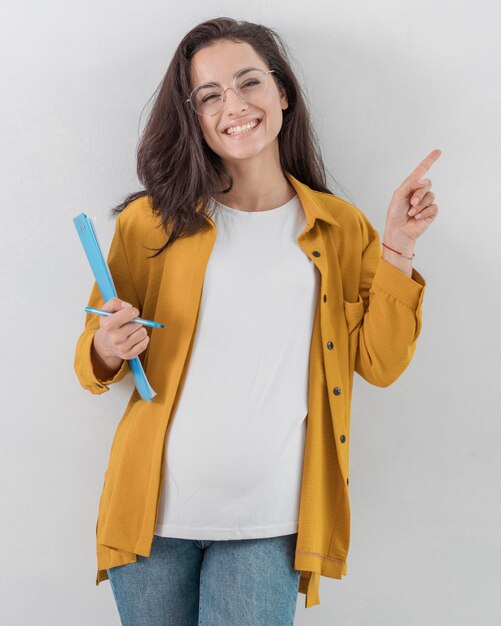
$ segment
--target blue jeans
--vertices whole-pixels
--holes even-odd
[[[114,597],[123,626],[291,626],[294,621],[300,574],[293,566],[297,537],[296,533],[277,537],[237,540],[192,540],[164,537],[154,534],[150,557],[137,556],[136,562],[114,567],[107,570]]]

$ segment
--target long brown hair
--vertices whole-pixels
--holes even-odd
[[[182,236],[187,236],[209,227],[208,208],[211,194],[229,192],[233,183],[231,177],[224,169],[221,159],[205,142],[196,114],[185,101],[191,91],[189,79],[191,59],[197,51],[221,39],[249,43],[267,64],[278,87],[284,88],[287,94],[289,107],[283,111],[283,122],[278,137],[281,168],[314,190],[331,193],[326,186],[325,169],[301,88],[291,68],[285,43],[280,35],[272,29],[258,24],[222,17],[201,23],[188,32],[178,46],[159,86],[153,95],[155,99],[137,149],[137,175],[145,189],[130,194],[122,203],[110,211],[114,218],[133,200],[146,195],[154,213],[160,215],[163,228],[169,235],[167,242],[152,256],[156,256]],[[228,189],[220,190],[221,177],[229,181]]]

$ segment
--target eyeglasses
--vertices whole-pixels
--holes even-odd
[[[217,114],[223,109],[226,97],[226,91],[232,87],[223,88],[218,83],[206,83],[194,89],[187,100],[198,115],[207,116],[212,116]],[[238,73],[234,78],[233,83],[233,89],[239,98],[246,102],[256,102],[266,92],[267,86],[267,74],[274,72],[274,70],[270,70],[266,71],[255,68],[245,68]]]

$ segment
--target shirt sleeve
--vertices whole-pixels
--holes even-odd
[[[74,360],[74,370],[82,387],[94,394],[101,394],[109,390],[109,385],[120,381],[130,370],[128,360],[124,360],[121,367],[113,377],[106,380],[100,380],[94,373],[91,358],[91,348],[95,332],[100,328],[98,315],[86,313],[84,330],[79,337],[76,346]],[[107,258],[108,264],[119,298],[130,303],[141,311],[139,300],[133,284],[121,231],[120,214],[116,220],[114,233]],[[94,280],[87,306],[97,308],[102,308],[104,302],[97,284]]]
[[[413,267],[411,278],[381,257],[381,247],[379,233],[371,227],[369,243],[363,254],[361,269],[360,296],[364,304],[364,314],[359,333],[359,340],[355,363],[355,371],[372,384],[383,387],[388,386],[400,376],[409,364],[415,351],[422,324],[422,304],[426,283],[422,275]]]

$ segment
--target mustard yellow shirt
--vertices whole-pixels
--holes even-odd
[[[349,459],[351,398],[354,371],[374,385],[385,387],[394,382],[410,363],[420,333],[425,279],[413,268],[411,278],[382,258],[379,235],[359,208],[331,194],[315,191],[286,172],[305,210],[306,225],[296,242],[319,270],[321,281],[310,348],[307,427],[300,498],[298,532],[294,569],[301,571],[299,592],[305,594],[305,608],[320,604],[319,589],[320,576],[341,579],[346,573],[350,538]],[[182,389],[197,321],[205,270],[217,234],[212,222],[207,230],[179,239],[155,259],[146,258],[166,242],[166,235],[146,196],[131,202],[118,217],[107,260],[120,298],[133,304],[144,318],[161,321],[167,328],[151,329],[150,342],[140,357],[151,385],[157,394],[150,403],[141,399],[134,388],[114,436],[100,500],[96,529],[97,570],[96,585],[108,578],[106,569],[136,561],[138,555],[149,557],[156,523],[163,476],[164,441],[176,400]],[[93,394],[102,394],[129,372],[127,360],[111,380],[99,380],[94,374],[90,354],[93,336],[99,326],[99,316],[86,314],[85,327],[76,344],[74,367],[81,385]],[[104,303],[95,282],[87,305],[100,308]]]

